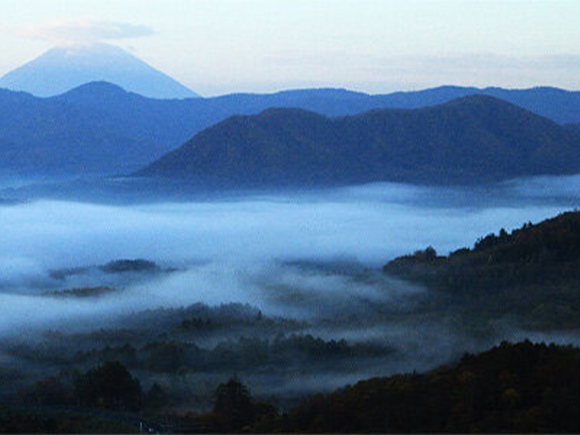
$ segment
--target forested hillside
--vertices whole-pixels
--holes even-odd
[[[508,234],[503,228],[498,234],[490,234],[478,240],[472,249],[460,249],[445,256],[440,256],[431,248],[398,258],[385,265],[384,270],[388,274],[410,280],[424,283],[445,293],[453,295],[459,303],[477,306],[480,312],[496,316],[521,316],[527,324],[558,327],[580,327],[580,212],[576,211],[563,214],[535,225],[526,224]]]
[[[450,367],[443,367],[425,374],[405,374],[363,381],[327,396],[315,396],[280,417],[257,425],[259,431],[314,433],[501,433],[512,432],[520,433],[537,432],[543,433],[574,432],[580,431],[580,351],[576,348],[523,342],[516,344],[504,343],[486,352],[475,355],[466,354],[459,363]]]
[[[517,177],[547,174],[568,174],[580,171],[580,138],[558,124],[501,100],[481,95],[465,97],[439,106],[414,110],[384,109],[348,117],[330,118],[300,109],[270,109],[258,115],[233,117],[201,132],[180,148],[168,154],[136,175],[186,179],[203,184],[233,187],[294,186],[321,186],[388,181],[434,184],[458,183],[467,184],[490,182]]]

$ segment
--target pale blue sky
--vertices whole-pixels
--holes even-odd
[[[150,27],[154,34],[107,41],[123,47],[202,94],[211,95],[239,91],[271,91],[288,88],[329,86],[350,88],[375,93],[421,88],[443,84],[516,87],[548,85],[580,90],[580,1],[568,0],[219,0],[0,0],[0,75],[31,59],[58,42],[45,31],[78,21],[83,23],[114,22]]]

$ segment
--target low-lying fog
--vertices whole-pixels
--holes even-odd
[[[559,338],[529,333],[503,319],[492,334],[481,334],[469,328],[460,331],[438,315],[421,315],[418,301],[433,301],[431,290],[384,276],[379,268],[390,259],[432,245],[442,254],[472,244],[482,235],[539,221],[577,206],[580,195],[580,177],[542,178],[518,180],[490,187],[436,188],[381,184],[318,191],[208,195],[164,201],[159,196],[145,200],[143,186],[137,186],[139,200],[123,205],[121,198],[132,198],[136,185],[116,181],[106,186],[96,184],[79,199],[76,184],[72,201],[68,187],[55,193],[45,186],[47,195],[29,195],[31,189],[0,191],[0,222],[0,369],[16,370],[20,377],[3,391],[17,392],[19,387],[65,368],[84,369],[104,358],[122,358],[146,385],[159,381],[177,403],[188,399],[193,406],[207,407],[214,387],[234,372],[242,375],[256,394],[297,395],[336,388],[359,379],[410,370],[424,370],[458,357],[465,351],[479,350],[502,338]],[[157,264],[144,263],[146,271],[112,272],[106,264],[119,259],[147,259]],[[166,361],[164,346],[178,345],[188,349],[186,362]],[[137,359],[123,354],[123,349],[133,349]],[[124,267],[122,263],[114,263],[112,269]]]
[[[260,194],[194,202],[138,204],[124,206],[49,200],[41,200],[0,206],[0,307],[0,334],[7,334],[33,326],[51,327],[65,324],[69,327],[84,327],[120,314],[148,308],[179,306],[201,301],[206,303],[247,302],[270,314],[309,317],[354,307],[367,301],[402,305],[406,297],[424,290],[399,283],[386,283],[378,272],[375,280],[360,283],[351,275],[326,269],[306,267],[299,262],[333,262],[377,269],[391,258],[431,245],[442,253],[472,244],[479,237],[503,227],[509,230],[529,221],[536,222],[571,208],[578,200],[580,177],[564,177],[516,181],[492,188],[459,189],[414,187],[405,185],[381,184],[306,193]],[[157,262],[160,266],[178,268],[177,272],[159,275],[147,280],[110,277],[93,273],[80,274],[57,280],[50,276],[51,270],[98,265],[122,258],[144,258]],[[99,285],[121,286],[126,291],[86,300],[58,299],[42,296],[43,292]]]

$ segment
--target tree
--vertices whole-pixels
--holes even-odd
[[[216,423],[220,430],[225,431],[238,431],[245,427],[253,423],[255,414],[254,409],[253,400],[246,386],[241,383],[238,378],[234,376],[225,383],[220,384],[217,388],[215,393],[214,416]]]
[[[147,393],[145,398],[146,406],[150,408],[155,409],[161,408],[166,405],[167,401],[167,395],[163,389],[162,389],[158,383],[154,383],[151,387]]]
[[[104,363],[88,371],[77,379],[75,383],[75,394],[79,403],[83,406],[96,407],[119,410],[135,410],[139,409],[141,402],[142,392],[140,384],[137,379],[132,377],[128,370],[120,363],[116,361]]]
[[[437,259],[437,252],[432,246],[428,246],[425,250],[419,250],[414,252],[414,257],[417,261],[424,262],[431,262]]]

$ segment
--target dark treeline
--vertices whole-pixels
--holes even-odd
[[[183,414],[172,419],[175,430],[189,423],[192,431],[200,430],[212,432],[389,433],[498,433],[513,432],[574,433],[580,431],[580,349],[569,346],[535,344],[528,341],[515,344],[506,342],[480,354],[465,354],[458,363],[422,374],[412,373],[372,379],[348,386],[328,395],[314,395],[284,413],[269,403],[255,399],[240,379],[234,377],[218,386],[215,392],[213,410],[204,414]],[[120,362],[108,362],[76,375],[71,388],[52,391],[67,397],[86,410],[98,409],[137,414],[150,426],[155,419],[163,420],[162,413],[155,414],[150,410],[162,408],[167,397],[161,387],[155,384],[145,393],[138,382]],[[28,420],[21,419],[23,412],[3,408],[0,414],[0,433],[9,431],[48,432],[53,427],[68,429],[83,428],[70,412],[55,420],[47,410],[28,411]],[[120,422],[120,414],[109,415],[109,429]]]
[[[470,433],[477,432],[494,433],[517,432],[578,432],[580,428],[580,350],[576,348],[525,342],[517,344],[505,343],[479,355],[466,354],[457,365],[441,368],[425,374],[406,374],[368,380],[326,396],[313,396],[299,406],[281,416],[259,424],[255,429],[261,431],[314,433],[319,432],[342,433],[418,433],[433,432]]]
[[[56,406],[77,404],[84,394],[77,397],[66,392],[78,384],[79,368],[115,362],[136,371],[149,378],[155,378],[156,373],[170,386],[169,380],[189,373],[219,376],[233,372],[248,373],[259,371],[272,375],[281,374],[289,370],[316,371],[321,373],[330,370],[347,373],[367,360],[386,358],[394,351],[387,345],[359,343],[350,344],[344,340],[324,340],[308,335],[292,335],[287,337],[281,336],[273,339],[241,338],[236,341],[225,341],[210,349],[201,348],[192,343],[171,341],[150,343],[141,348],[136,348],[130,344],[87,351],[79,351],[69,358],[65,357],[46,359],[44,363],[52,363],[61,368],[59,373],[42,379],[29,386],[20,388],[15,399],[18,403],[34,403],[38,405]],[[43,356],[33,351],[26,352],[20,349],[13,354],[19,356],[23,362],[41,364]],[[164,393],[168,397],[163,405],[179,405],[184,398],[171,388]]]
[[[433,248],[395,259],[383,267],[386,273],[402,278],[421,282],[452,296],[458,304],[471,306],[492,317],[510,316],[531,327],[544,328],[575,328],[580,326],[580,212],[568,212],[535,225],[528,223],[508,234],[503,228],[497,235],[491,234],[479,239],[471,249],[460,249],[447,256],[439,256]]]
[[[155,309],[126,314],[115,320],[114,326],[95,330],[79,331],[56,330],[43,332],[37,337],[5,337],[0,344],[3,358],[0,362],[0,398],[21,406],[32,403],[41,407],[78,406],[79,400],[69,393],[74,390],[76,376],[99,364],[117,361],[137,375],[146,391],[156,383],[164,392],[163,406],[201,410],[211,404],[211,391],[225,378],[236,372],[250,381],[259,394],[272,394],[273,385],[285,385],[275,393],[277,404],[295,403],[315,388],[306,380],[319,373],[328,377],[320,383],[325,392],[341,384],[336,381],[345,375],[364,377],[397,355],[396,346],[388,342],[346,340],[339,335],[333,336],[326,332],[322,337],[316,331],[316,326],[306,321],[265,315],[256,307],[235,303],[211,306],[198,303],[183,308]],[[290,382],[290,373],[299,373],[304,379],[296,383]],[[66,297],[84,299],[92,296],[79,295],[71,291]]]
[[[149,343],[140,348],[128,344],[87,351],[79,351],[74,357],[74,362],[83,364],[92,361],[100,361],[119,360],[132,367],[153,372],[204,371],[235,370],[247,370],[251,368],[283,365],[288,368],[292,366],[309,365],[326,365],[331,361],[337,365],[341,359],[379,357],[387,355],[390,350],[385,346],[361,343],[349,344],[345,339],[324,341],[309,334],[305,335],[293,334],[289,336],[281,335],[272,339],[249,338],[243,337],[237,340],[222,341],[212,349],[204,349],[191,342],[170,341]]]

